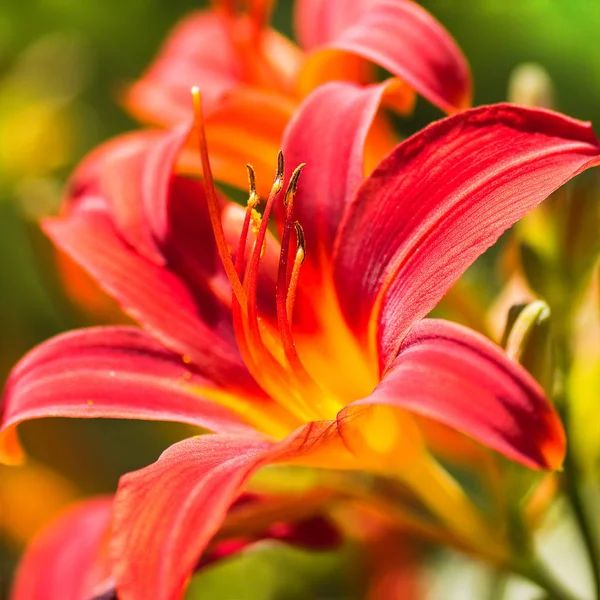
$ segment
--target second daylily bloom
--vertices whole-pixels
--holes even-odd
[[[204,97],[207,134],[211,151],[211,161],[217,179],[242,187],[246,179],[237,167],[246,162],[252,163],[258,175],[258,183],[267,193],[272,159],[278,150],[284,129],[303,97],[328,80],[350,80],[361,84],[375,80],[377,66],[393,75],[383,100],[387,107],[405,113],[413,108],[415,91],[446,112],[454,112],[470,106],[471,82],[467,63],[451,36],[428,12],[411,0],[355,0],[351,2],[324,0],[296,0],[294,19],[299,47],[266,25],[274,2],[223,0],[214,2],[215,7],[189,15],[177,26],[148,70],[125,94],[125,104],[142,121],[170,127],[190,120],[189,88],[198,85]],[[381,121],[371,134],[367,167],[371,168],[395,144],[393,132]]]
[[[600,161],[600,145],[589,126],[556,113],[501,104],[469,110],[435,123],[398,146],[363,180],[363,146],[385,85],[362,88],[346,83],[325,84],[305,101],[285,134],[283,154],[291,167],[307,162],[305,169],[284,172],[281,157],[273,187],[260,215],[253,183],[246,210],[218,195],[213,187],[204,137],[200,144],[206,184],[172,174],[177,156],[190,134],[185,128],[166,133],[147,132],[111,143],[91,157],[73,178],[71,202],[63,216],[44,225],[54,242],[87,270],[143,328],[113,327],[81,330],[62,335],[33,350],[13,371],[4,398],[2,443],[6,460],[19,458],[15,427],[21,421],[45,416],[106,417],[175,420],[215,431],[174,444],[152,465],[122,478],[116,498],[111,553],[119,598],[179,599],[188,577],[232,504],[258,469],[275,463],[370,473],[401,482],[417,496],[425,509],[467,547],[481,549],[502,562],[503,550],[460,487],[431,456],[428,422],[436,422],[532,468],[555,469],[561,466],[566,444],[560,421],[535,380],[496,345],[464,326],[425,317],[468,266],[517,220],[574,175]],[[268,228],[274,213],[279,236]]]

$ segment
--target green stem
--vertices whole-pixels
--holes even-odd
[[[584,543],[591,569],[592,578],[596,600],[600,600],[600,548],[597,544],[593,534],[593,527],[587,511],[577,483],[580,479],[579,474],[579,470],[570,452],[568,452],[565,461],[565,470],[563,475],[563,479],[565,486],[565,492],[570,504]]]
[[[507,573],[501,570],[495,570],[492,574],[490,585],[489,596],[489,600],[504,600],[506,592],[509,577]]]
[[[508,567],[516,574],[534,583],[544,591],[547,596],[547,600],[580,600],[563,586],[547,569],[540,561],[533,561],[527,564],[523,561],[520,561]]]
[[[564,492],[571,507],[588,557],[596,600],[600,600],[600,547],[594,538],[593,527],[580,492],[579,485],[581,478],[580,469],[569,445],[567,449],[562,477]],[[568,333],[572,330],[571,323],[563,321],[560,325],[560,332],[557,336],[557,352],[559,359],[558,368],[562,373],[564,381],[568,378],[572,365],[572,352]],[[570,403],[572,399],[568,397],[564,386],[556,399],[558,407],[562,407],[562,414],[565,430],[568,436],[572,432]],[[567,306],[572,310],[575,304],[574,299],[570,298]]]

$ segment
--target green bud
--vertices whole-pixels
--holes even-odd
[[[539,300],[530,303],[512,306],[509,312],[503,342],[506,351],[509,357],[523,365],[543,387],[547,393],[551,391],[553,366],[550,332],[550,309],[545,302]]]

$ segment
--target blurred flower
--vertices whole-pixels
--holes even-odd
[[[99,497],[75,504],[44,528],[34,540],[24,556],[17,572],[11,596],[12,600],[87,600],[98,596],[109,589],[111,584],[108,545],[112,501],[111,497]]]
[[[61,514],[36,537],[21,561],[11,596],[12,600],[112,600],[117,598],[112,577],[108,547],[114,498],[106,496],[88,499],[73,506]],[[229,509],[222,528],[203,557],[194,568],[195,572],[250,548],[258,541],[273,540],[312,550],[328,550],[337,548],[342,541],[338,531],[332,522],[318,511],[318,505],[311,504],[311,497],[302,508],[293,500],[290,506],[286,497],[269,497],[243,493]],[[287,508],[288,521],[274,520],[282,511],[282,506]],[[290,517],[295,511],[297,516]]]
[[[471,97],[471,81],[466,61],[449,34],[421,7],[409,0],[355,0],[349,3],[320,0],[300,0],[295,3],[294,21],[300,48],[267,25],[274,2],[266,0],[216,0],[212,9],[191,14],[177,26],[144,76],[127,91],[124,100],[131,112],[144,121],[165,126],[190,121],[189,88],[194,85],[199,87],[203,97],[212,164],[217,179],[241,187],[245,186],[245,171],[239,167],[248,161],[255,167],[259,186],[267,184],[271,170],[271,161],[280,146],[284,129],[304,96],[326,81],[343,80],[365,83],[376,80],[377,66],[392,74],[385,92],[377,101],[404,114],[413,108],[414,90],[448,113],[468,107]],[[371,170],[396,142],[393,132],[380,115],[367,146],[367,170]],[[190,168],[184,154],[182,161]],[[268,194],[266,187],[258,190]]]
[[[251,168],[247,211],[215,193],[203,134],[200,146],[206,185],[173,174],[174,164],[189,135],[188,127],[166,132],[143,132],[111,142],[86,161],[72,179],[70,202],[63,215],[44,224],[53,241],[84,267],[148,332],[128,326],[87,329],[60,336],[32,351],[13,371],[3,402],[4,459],[18,459],[15,428],[20,421],[44,416],[111,417],[182,421],[217,432],[175,443],[150,467],[123,477],[119,486],[111,545],[116,583],[122,597],[177,598],[198,559],[220,527],[227,510],[257,469],[273,463],[347,471],[349,489],[357,470],[403,485],[420,503],[420,511],[467,548],[501,562],[507,549],[462,489],[429,453],[427,419],[458,431],[528,467],[558,469],[565,451],[562,425],[534,378],[490,341],[463,326],[424,317],[465,270],[501,233],[576,173],[599,162],[600,146],[588,125],[554,113],[504,105],[469,110],[436,123],[402,143],[363,181],[363,146],[385,84],[366,87],[331,82],[308,97],[286,131],[283,154],[294,165],[307,161],[299,186],[300,166],[284,177],[283,155],[261,216]],[[273,212],[280,238],[267,228]],[[287,179],[283,202],[277,201]]]

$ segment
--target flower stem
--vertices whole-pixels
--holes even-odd
[[[548,600],[580,600],[563,586],[547,569],[540,561],[534,560],[527,563],[519,561],[509,566],[510,570],[540,587],[546,594]]]
[[[509,574],[502,570],[495,569],[493,573],[490,581],[489,600],[504,600],[505,598],[507,586],[509,578]]]
[[[565,469],[563,474],[564,488],[584,543],[591,569],[591,573],[596,600],[600,600],[600,548],[594,539],[592,523],[590,521],[588,513],[577,482],[580,481],[579,470],[570,451],[568,452],[565,461]]]

